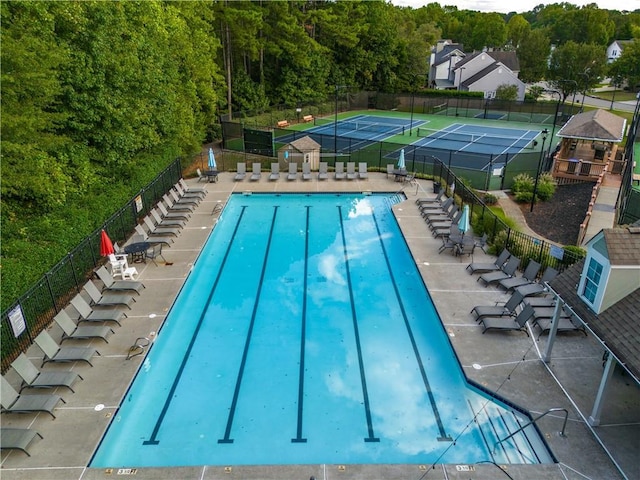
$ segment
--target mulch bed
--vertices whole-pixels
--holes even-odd
[[[563,245],[575,245],[578,238],[580,226],[586,215],[594,183],[581,183],[568,185],[558,186],[552,199],[544,202],[539,202],[534,205],[534,211],[530,212],[530,204],[519,204],[527,223],[532,230],[553,241]]]

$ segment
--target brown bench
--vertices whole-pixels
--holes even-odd
[[[285,128],[289,126],[289,122],[286,120],[282,120],[277,122],[277,127],[281,128]]]
[[[312,122],[314,119],[313,115],[306,115],[304,116],[303,117],[303,121],[306,122]]]

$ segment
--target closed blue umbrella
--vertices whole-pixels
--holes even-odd
[[[398,169],[403,170],[407,169],[406,168],[405,163],[405,156],[404,149],[401,149],[397,166],[398,166]]]
[[[212,148],[209,148],[209,157],[208,164],[209,170],[216,170],[216,163],[214,153]]]
[[[469,205],[464,205],[462,214],[459,220],[458,224],[458,228],[460,232],[461,232],[463,236],[470,228],[469,211]]]

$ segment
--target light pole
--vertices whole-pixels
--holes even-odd
[[[558,95],[558,100],[556,104],[555,114],[554,117],[551,134],[550,137],[550,147],[553,145],[555,129],[561,100],[562,96],[561,92],[560,92],[556,90],[547,90],[547,92],[552,94],[554,93]]]
[[[337,161],[337,133],[338,111],[338,94],[340,88],[347,88],[347,85],[335,85],[335,108],[334,131],[334,152],[335,158],[334,162]]]
[[[538,164],[535,179],[533,192],[530,209],[530,212],[533,212],[534,205],[537,192],[538,185],[542,161],[544,157],[544,153],[546,138],[549,130],[545,129],[541,132],[543,136],[542,139],[542,147]]]
[[[411,136],[412,135],[414,103],[415,92],[413,87],[412,85],[412,90],[410,106],[411,111],[410,114],[410,122],[409,135]],[[414,81],[417,77],[422,76],[427,76],[427,74],[412,74]]]
[[[614,87],[610,108],[610,110],[613,110],[614,103],[615,99],[615,95],[617,86],[617,82],[614,81],[613,85]]]

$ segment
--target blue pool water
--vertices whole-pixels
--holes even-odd
[[[510,434],[529,419],[467,383],[435,309],[391,211],[395,195],[293,194],[232,195],[91,462],[91,467],[147,467],[205,465],[340,464],[411,464],[495,461],[499,463],[534,463],[551,460],[535,438],[518,434],[494,450],[495,441]]]

